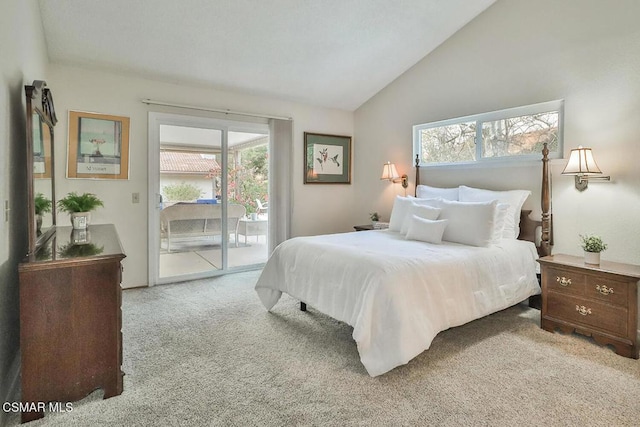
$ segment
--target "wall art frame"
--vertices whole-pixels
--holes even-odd
[[[351,184],[352,142],[352,136],[324,134],[304,132],[304,184]]]
[[[68,136],[67,178],[86,179],[110,179],[129,180],[129,141],[130,121],[129,117],[119,116],[97,113],[74,111],[69,111]]]

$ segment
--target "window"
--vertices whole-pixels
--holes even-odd
[[[429,165],[491,162],[497,160],[510,161],[539,159],[543,144],[548,143],[551,158],[562,158],[563,103],[561,100],[480,114],[413,126],[414,156],[418,155],[422,166]]]

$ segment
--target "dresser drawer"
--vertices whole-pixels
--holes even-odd
[[[628,287],[630,283],[596,276],[586,275],[585,297],[593,298],[612,304],[628,307]]]
[[[613,306],[605,303],[561,294],[554,292],[548,292],[546,296],[547,309],[546,313],[548,316],[567,321],[576,324],[580,324],[606,331],[618,336],[627,336],[628,328],[627,320],[628,312],[626,308]]]
[[[585,289],[586,278],[585,274],[561,269],[552,268],[547,268],[546,275],[548,290],[563,293],[580,296],[584,295]]]

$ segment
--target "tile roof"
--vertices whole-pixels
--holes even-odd
[[[215,159],[213,155],[189,152],[167,151],[160,151],[160,169],[161,173],[193,173],[206,174],[212,171],[218,171],[222,168]]]

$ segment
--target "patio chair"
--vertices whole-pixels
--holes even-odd
[[[257,214],[266,213],[268,212],[268,202],[263,203],[258,199],[256,199],[257,207]]]

